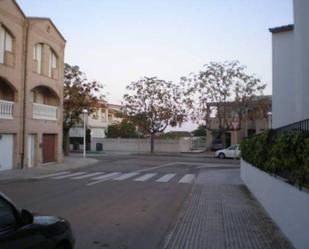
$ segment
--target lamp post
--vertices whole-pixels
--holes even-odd
[[[268,115],[269,129],[273,128],[272,127],[272,112],[268,112],[267,115]]]
[[[86,119],[88,112],[88,111],[89,110],[85,109],[81,112],[83,113],[84,125],[83,144],[83,157],[85,160],[86,156]]]

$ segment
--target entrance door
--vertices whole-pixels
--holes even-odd
[[[30,168],[34,166],[35,152],[35,140],[36,136],[33,134],[29,135],[28,136],[27,151],[28,167]]]
[[[0,134],[0,170],[5,170],[12,169],[13,167],[13,159],[14,137],[12,134]]]
[[[43,156],[43,163],[54,162],[55,160],[55,153],[56,139],[56,135],[50,134],[43,134],[42,144]]]

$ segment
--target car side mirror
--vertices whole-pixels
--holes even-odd
[[[23,209],[21,212],[21,217],[22,221],[25,225],[32,224],[34,219],[33,215],[30,211]]]

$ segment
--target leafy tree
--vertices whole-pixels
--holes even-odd
[[[64,73],[64,86],[63,117],[63,144],[64,154],[68,156],[69,150],[69,132],[72,127],[79,124],[82,120],[82,113],[83,109],[87,109],[89,114],[91,114],[97,110],[97,108],[102,106],[103,101],[104,97],[101,92],[104,87],[97,81],[89,81],[84,73],[80,69],[78,66],[72,66],[68,64],[65,64]]]
[[[175,126],[182,123],[185,119],[186,115],[185,110],[182,105],[182,95],[179,87],[171,82],[164,81],[155,77],[145,77],[135,82],[133,82],[126,87],[129,93],[124,95],[124,106],[126,115],[134,124],[138,126],[139,130],[150,135],[151,146],[150,144],[151,152],[154,152],[154,139],[156,134],[164,131],[168,125]]]
[[[240,65],[238,61],[232,61],[230,62],[212,62],[205,65],[203,70],[196,74],[193,74],[189,77],[182,77],[181,79],[184,90],[185,101],[190,115],[193,120],[196,121],[204,120],[206,123],[207,130],[213,131],[218,130],[222,137],[222,140],[225,141],[224,135],[227,130],[232,130],[231,123],[233,117],[239,121],[239,130],[241,127],[241,121],[247,117],[250,106],[255,100],[255,104],[260,104],[258,96],[262,95],[266,85],[261,83],[261,82],[255,75],[251,75],[246,72],[246,67]],[[212,124],[214,115],[216,118],[217,125]],[[256,114],[260,112],[257,110]]]
[[[206,125],[199,125],[197,129],[192,132],[195,137],[202,136],[206,136],[207,134],[206,129],[207,131],[207,129]]]
[[[130,121],[126,119],[123,119],[122,122],[110,125],[109,125],[107,130],[106,135],[108,138],[137,138],[138,136],[135,125]]]

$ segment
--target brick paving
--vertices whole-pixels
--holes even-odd
[[[194,186],[190,197],[185,204],[183,211],[171,232],[165,242],[164,249],[292,249],[293,247],[278,228],[272,221],[264,210],[238,178],[239,178],[239,170],[206,170],[197,181],[197,184]]]

